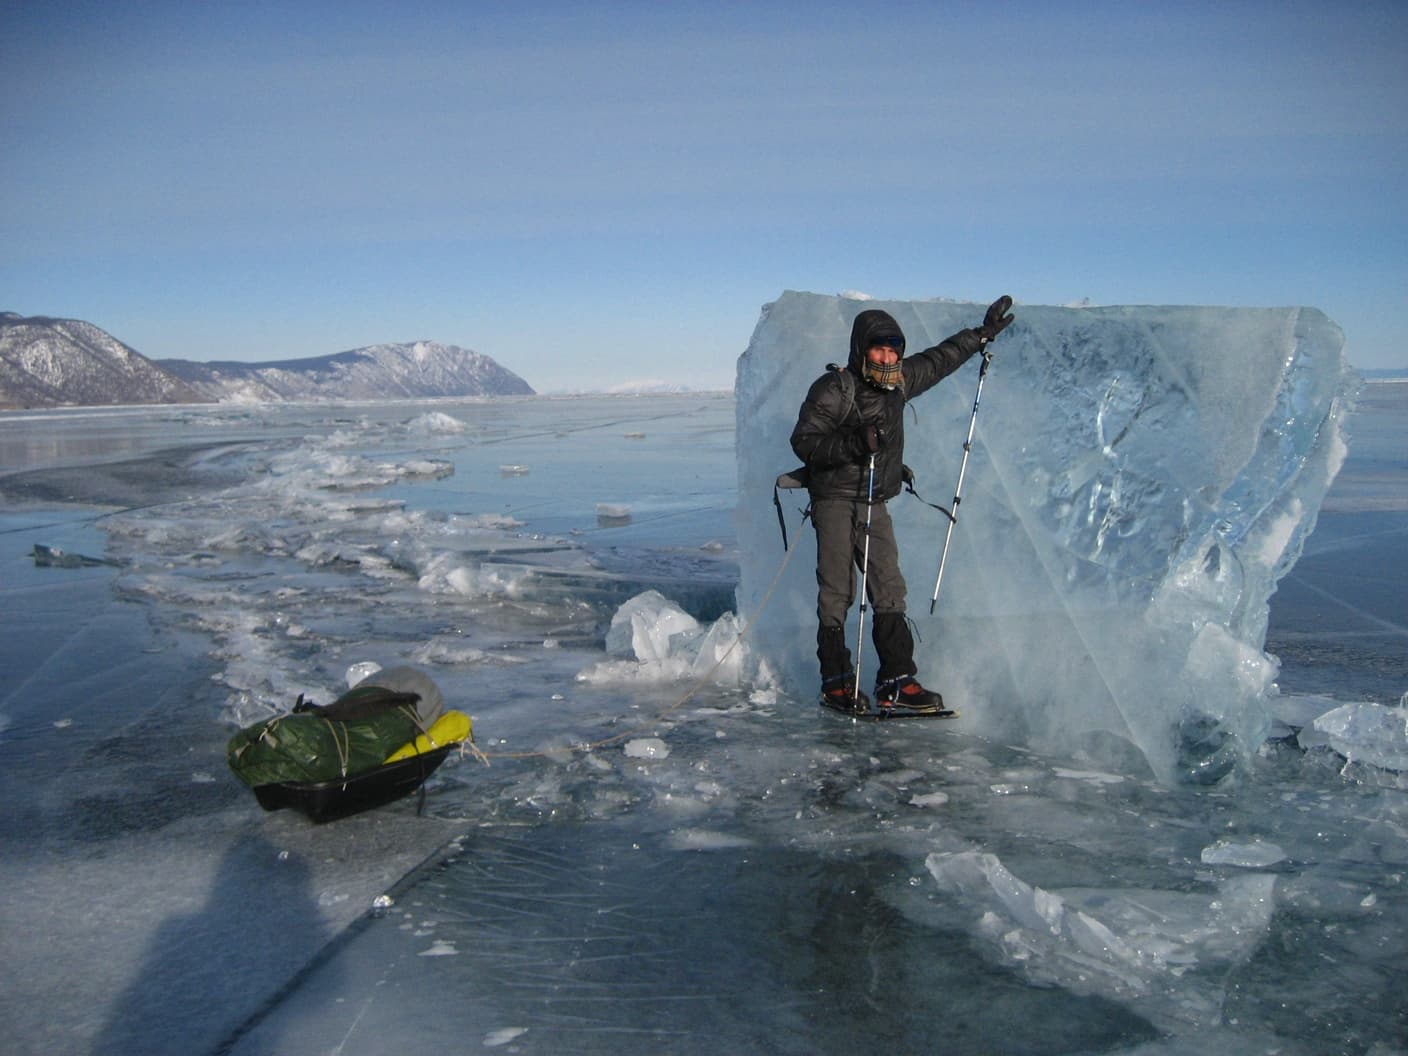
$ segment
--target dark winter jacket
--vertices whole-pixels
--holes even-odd
[[[811,385],[790,438],[792,448],[808,469],[808,489],[812,499],[842,498],[863,500],[867,497],[869,452],[862,433],[867,425],[877,425],[884,438],[875,463],[874,499],[881,502],[894,497],[902,490],[904,405],[953,372],[982,348],[977,332],[968,328],[917,354],[902,358],[903,383],[889,392],[864,381],[863,370],[867,350],[878,336],[903,336],[894,318],[882,310],[864,310],[854,320],[845,380],[833,369]]]

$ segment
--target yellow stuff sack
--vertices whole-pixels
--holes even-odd
[[[426,733],[420,735],[412,742],[407,743],[386,758],[385,763],[390,763],[421,754],[446,745],[457,743],[471,737],[472,729],[471,719],[464,713],[456,710],[445,710]]]

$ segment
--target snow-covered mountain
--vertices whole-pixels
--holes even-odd
[[[0,313],[0,408],[205,402],[209,399],[133,349],[93,324],[77,320],[21,316],[10,311]]]
[[[430,341],[377,345],[320,357],[259,363],[148,359],[95,325],[77,320],[22,316],[7,311],[0,314],[0,408],[204,402],[272,402],[292,400],[387,399],[472,396],[533,395],[534,391],[523,379],[483,354]]]
[[[209,398],[224,402],[336,399],[387,399],[453,396],[533,395],[534,391],[523,379],[487,356],[465,349],[429,341],[377,345],[320,357],[260,363],[222,361],[205,363],[182,360],[158,360],[161,367]]]

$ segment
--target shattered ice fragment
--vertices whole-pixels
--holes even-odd
[[[622,605],[613,616],[606,638],[606,650],[609,656],[635,659],[639,661],[657,661],[671,656],[672,640],[678,638],[691,638],[699,633],[699,622],[674,603],[655,590],[649,590],[635,596]]]
[[[407,430],[414,434],[458,434],[463,433],[468,429],[465,423],[445,413],[436,411],[426,413],[415,418],[407,423]]]
[[[754,846],[754,842],[748,838],[717,831],[698,829],[686,829],[675,832],[669,837],[667,844],[672,849],[701,851],[734,849]]]
[[[1204,864],[1233,866],[1247,868],[1260,868],[1286,860],[1287,856],[1284,850],[1276,844],[1259,840],[1241,843],[1226,840],[1222,840],[1202,849],[1201,860]]]
[[[34,544],[32,554],[35,565],[41,567],[49,567],[72,568],[98,566],[114,566],[118,563],[102,558],[96,558],[79,554],[68,553],[57,547],[49,547],[42,544]]]
[[[624,747],[624,751],[627,757],[649,759],[664,759],[670,754],[668,746],[660,738],[636,738],[627,742]]]
[[[910,804],[915,806],[922,807],[941,806],[947,804],[949,800],[948,794],[940,791],[930,793],[917,795],[911,798]]]
[[[1054,771],[1056,777],[1061,778],[1084,781],[1097,786],[1122,783],[1125,779],[1122,775],[1091,771],[1067,769],[1058,767]]]
[[[1335,751],[1349,760],[1388,770],[1403,772],[1408,771],[1408,710],[1371,703],[1345,704],[1316,718],[1313,724],[1314,731],[1324,737]]]
[[[925,865],[942,890],[951,893],[974,914],[973,930],[993,958],[1016,968],[1038,985],[1056,985],[1080,994],[1095,994],[1127,1003],[1164,1030],[1182,1033],[1219,1022],[1223,997],[1216,970],[1190,975],[1190,968],[1210,969],[1242,963],[1251,956],[1268,930],[1274,907],[1275,878],[1266,874],[1240,874],[1219,882],[1215,892],[1144,889],[1042,889],[1012,874],[995,855],[972,851],[929,854]]]
[[[616,503],[599,503],[595,506],[599,527],[606,527],[622,526],[630,522],[632,515],[632,508],[628,505]]]
[[[445,940],[437,940],[428,948],[420,952],[417,956],[428,957],[451,956],[458,955],[458,951],[453,942]]]

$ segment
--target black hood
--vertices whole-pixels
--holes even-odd
[[[854,320],[848,364],[850,371],[858,376],[863,378],[866,353],[877,337],[897,337],[899,342],[898,348],[901,358],[904,353],[904,335],[894,318],[887,312],[877,309],[869,309],[859,313]]]

